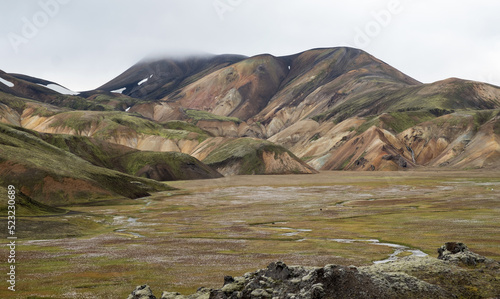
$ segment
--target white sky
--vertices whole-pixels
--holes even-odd
[[[354,1],[318,0],[161,0],[25,0],[23,1],[0,1],[0,69],[8,72],[21,73],[57,82],[75,91],[94,89],[112,79],[144,57],[152,53],[207,52],[217,54],[241,54],[250,56],[265,53],[279,56],[292,54],[318,47],[353,46],[364,50],[422,82],[431,82],[451,77],[478,80],[500,86],[500,0],[457,1],[445,0],[360,0]]]

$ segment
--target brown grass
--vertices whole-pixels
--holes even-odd
[[[19,219],[19,234],[30,221],[50,223],[41,240],[33,233],[26,235],[18,247],[19,281],[18,296],[51,295],[67,298],[83,298],[88,295],[106,298],[125,298],[137,285],[149,283],[157,295],[165,290],[187,293],[195,291],[199,286],[222,287],[223,275],[238,275],[264,267],[272,261],[281,260],[289,264],[317,266],[333,263],[364,265],[386,258],[394,251],[386,246],[371,245],[365,242],[339,243],[330,239],[378,239],[385,242],[397,243],[422,250],[435,257],[437,248],[447,241],[458,241],[466,243],[472,251],[500,260],[500,243],[498,235],[500,172],[470,172],[379,172],[375,173],[325,172],[315,175],[265,176],[241,176],[211,180],[171,182],[173,186],[184,190],[177,193],[169,192],[158,193],[147,198],[104,206],[84,206],[72,208],[82,214],[51,217]],[[76,237],[71,237],[56,228],[67,221]],[[0,298],[8,295],[0,288]],[[136,237],[131,233],[139,234],[145,237]],[[3,247],[0,251],[4,256],[6,252]]]

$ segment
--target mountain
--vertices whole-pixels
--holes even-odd
[[[177,152],[189,155],[205,163],[211,170],[225,174],[313,173],[318,170],[397,170],[424,167],[436,167],[448,169],[496,168],[500,166],[500,88],[489,84],[453,78],[427,84],[423,84],[362,50],[342,48],[314,49],[282,57],[265,54],[249,57],[238,55],[194,55],[183,57],[152,57],[142,60],[109,82],[94,90],[69,95],[56,83],[24,75],[0,73],[0,122],[47,134],[67,134],[89,138],[100,144],[114,144],[146,152]],[[143,162],[154,161],[142,175],[159,179],[178,176],[165,176],[172,168],[159,167],[159,160],[173,161],[150,154]],[[135,175],[139,173],[109,159],[105,167]],[[215,174],[200,164],[200,168]]]
[[[96,90],[120,93],[131,97],[149,100],[157,100],[170,93],[176,88],[197,80],[214,71],[242,60],[246,58],[245,56],[235,55],[202,55],[198,56],[159,59],[147,58],[136,64],[114,79],[100,87]]]
[[[169,92],[153,101],[147,96],[142,98],[149,101],[132,106],[130,110],[154,121],[161,122],[177,119],[188,121],[216,136],[225,137],[251,137],[267,140],[284,147],[317,169],[330,170],[391,170],[411,168],[420,166],[466,168],[497,167],[499,154],[497,126],[500,107],[500,88],[484,83],[452,78],[428,84],[423,84],[361,50],[349,48],[312,49],[291,56],[277,57],[267,54],[241,59],[231,64],[209,69],[203,76],[197,76],[181,83],[169,81]],[[485,141],[485,146],[475,146],[474,158],[469,158],[472,150],[460,151],[456,144],[462,144],[464,148]],[[441,131],[428,127],[441,123],[447,128]],[[427,136],[419,136],[420,125],[426,127]],[[135,68],[147,69],[142,62],[125,73]],[[160,62],[150,62],[151,70]],[[165,74],[174,71],[165,67]],[[142,73],[136,80],[150,74]]]

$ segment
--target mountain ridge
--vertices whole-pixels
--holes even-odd
[[[500,155],[498,131],[500,106],[500,87],[475,81],[450,78],[431,83],[422,83],[362,50],[344,47],[313,49],[286,56],[263,54],[250,57],[230,54],[220,55],[207,54],[143,59],[97,89],[82,92],[77,95],[64,95],[38,84],[58,84],[24,75],[0,73],[3,80],[12,81],[12,87],[0,83],[0,121],[51,134],[69,134],[91,137],[145,151],[172,151],[186,153],[202,160],[208,158],[216,147],[239,138],[256,138],[283,147],[298,164],[306,162],[317,170],[398,170],[422,167],[464,168],[499,167],[496,156]],[[190,126],[182,125],[177,131],[164,127],[179,121]],[[241,169],[232,169],[230,173],[247,173]],[[228,156],[229,161],[240,158]],[[284,164],[280,168],[286,172]]]

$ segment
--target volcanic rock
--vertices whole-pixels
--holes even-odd
[[[153,295],[152,291],[148,285],[143,285],[141,286],[137,286],[135,290],[126,298],[128,299],[155,299],[157,298]]]
[[[288,298],[293,299],[348,298],[498,298],[500,294],[500,281],[496,278],[500,273],[500,263],[481,256],[470,251],[465,244],[450,242],[438,249],[440,255],[438,259],[430,257],[406,257],[388,263],[362,267],[335,265],[327,265],[321,268],[298,266],[289,266],[282,262],[273,262],[263,269],[248,273],[240,277],[224,276],[224,286],[220,289],[213,289],[201,288],[194,294],[187,296],[165,291],[161,299],[219,299]]]

